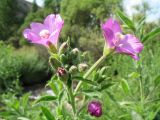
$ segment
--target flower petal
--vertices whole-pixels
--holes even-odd
[[[103,26],[104,28],[108,28],[112,30],[114,33],[115,34],[119,32],[120,34],[122,32],[119,22],[113,19],[114,18],[109,18],[105,23]]]
[[[46,46],[47,46],[47,41],[49,40],[45,39],[42,39],[30,29],[25,29],[23,32],[24,37],[30,41],[32,43],[40,44]]]
[[[23,32],[24,37],[32,42],[33,42],[37,41],[41,38],[36,34],[30,29],[25,29]]]
[[[102,29],[104,37],[106,41],[106,43],[107,43],[109,48],[113,48],[115,45],[114,44],[114,40],[115,38],[114,33],[111,29],[107,28],[105,28],[102,24]]]
[[[118,42],[116,44],[116,50],[118,53],[127,54],[129,55],[136,60],[138,60],[138,58],[137,54],[141,52],[143,49],[143,44],[138,40],[140,39],[137,39],[134,35],[128,34],[126,35],[125,35],[123,39],[119,38]]]
[[[55,30],[54,33],[53,31],[49,38],[50,42],[56,46],[57,46],[57,44],[59,36],[60,31],[59,30]]]
[[[49,29],[47,27],[40,23],[34,22],[33,21],[30,25],[32,31],[38,35],[39,35],[40,31],[45,29]]]
[[[48,27],[50,31],[51,32],[52,32],[57,29],[61,29],[63,25],[64,22],[58,13],[56,16],[55,14],[51,14],[49,15],[48,15],[44,21],[44,25]]]

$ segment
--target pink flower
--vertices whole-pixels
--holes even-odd
[[[88,106],[88,111],[90,114],[91,115],[96,117],[100,117],[102,114],[102,106],[100,102],[98,101],[91,101]]]
[[[63,26],[64,21],[62,19],[59,14],[52,14],[48,15],[45,19],[43,25],[42,23],[32,22],[30,25],[30,29],[28,28],[23,31],[23,33],[24,37],[33,43],[44,45],[44,46],[49,47],[50,44],[52,44],[56,46],[57,46],[57,44],[60,32]]]
[[[111,18],[109,19],[103,24],[101,26],[103,33],[104,37],[109,48],[114,49],[117,53],[126,54],[132,57],[133,59],[138,60],[139,58],[137,54],[141,52],[143,48],[143,45],[138,38],[137,39],[134,35],[130,34],[123,35],[122,32],[120,25],[117,21]]]

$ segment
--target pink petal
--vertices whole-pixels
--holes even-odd
[[[33,21],[30,25],[32,31],[38,35],[39,35],[40,31],[45,29],[49,29],[47,27],[40,23],[34,22]]]
[[[109,28],[110,29],[115,33],[119,32],[120,34],[122,32],[119,22],[113,19],[114,18],[109,18],[105,23],[103,26],[105,28]]]
[[[43,45],[47,46],[47,41],[49,40],[44,39],[46,40],[42,39],[30,29],[25,29],[23,32],[24,37],[30,41],[32,43],[40,44]]]
[[[49,39],[52,44],[57,45],[60,32],[59,30],[55,30],[50,36]]]
[[[114,44],[114,40],[115,38],[114,33],[111,29],[103,27],[105,26],[103,25],[102,24],[102,28],[104,39],[105,37],[106,42],[109,46],[109,48],[111,48],[115,46]]]
[[[34,42],[40,40],[40,37],[32,31],[30,30],[32,29],[25,29],[23,32],[24,37],[32,42]]]
[[[61,29],[63,25],[64,22],[58,13],[56,16],[55,14],[51,14],[49,15],[48,15],[44,21],[44,25],[48,27],[50,31],[51,32],[52,32],[57,29]]]
[[[125,35],[123,39],[119,39],[115,46],[116,46],[116,50],[118,53],[127,54],[129,55],[136,60],[138,60],[138,58],[137,54],[141,52],[143,48],[143,44],[138,40],[140,39],[137,39],[134,35],[128,34],[126,35]]]

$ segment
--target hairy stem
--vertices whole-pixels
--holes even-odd
[[[75,118],[76,113],[75,100],[73,93],[72,88],[68,88],[68,93],[71,101],[71,105],[73,110],[74,116]]]

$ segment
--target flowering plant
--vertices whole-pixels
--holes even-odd
[[[60,15],[56,15],[52,14],[46,17],[44,24],[38,23],[31,23],[31,29],[25,29],[23,33],[24,37],[33,43],[44,45],[49,51],[50,55],[49,62],[51,66],[54,73],[51,79],[47,84],[53,91],[54,95],[50,95],[42,96],[40,99],[36,100],[36,103],[47,101],[54,101],[54,106],[53,108],[55,112],[54,116],[49,110],[49,109],[42,106],[42,111],[48,120],[62,119],[67,120],[67,119],[71,120],[82,119],[89,119],[92,117],[102,117],[104,109],[103,103],[100,99],[101,93],[103,90],[108,88],[114,85],[114,82],[107,80],[108,79],[105,74],[105,70],[108,69],[105,65],[101,68],[98,66],[102,66],[106,59],[115,54],[122,54],[127,55],[133,58],[136,62],[140,59],[138,55],[143,49],[143,45],[141,41],[145,41],[147,38],[145,35],[142,39],[139,35],[135,34],[137,30],[132,22],[125,16],[119,10],[118,15],[121,19],[128,27],[132,32],[132,33],[123,34],[121,26],[118,21],[110,17],[106,22],[101,24],[101,27],[105,42],[103,54],[90,68],[85,61],[87,54],[81,52],[76,48],[72,49],[69,45],[69,39],[65,42],[58,46],[58,40],[60,32],[63,27],[64,22]],[[129,89],[127,85],[127,81],[123,79],[122,82],[122,86],[126,92]],[[89,114],[84,118],[81,112],[85,110]],[[68,113],[65,112],[68,111]]]

